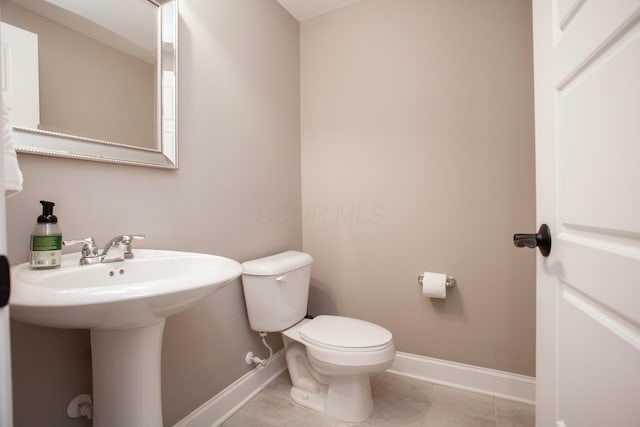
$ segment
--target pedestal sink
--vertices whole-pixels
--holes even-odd
[[[12,268],[12,288],[10,302],[10,313],[12,318],[28,323],[59,328],[90,328],[92,356],[94,427],[147,427],[162,426],[160,361],[163,330],[166,317],[184,310],[239,277],[242,271],[240,263],[227,258],[211,255],[172,251],[138,249],[133,251],[136,258],[118,262],[79,266],[79,253],[63,255],[60,269],[50,270],[31,270],[26,263]]]

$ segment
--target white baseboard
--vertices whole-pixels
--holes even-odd
[[[284,352],[284,348],[274,354],[271,363],[267,366],[261,367],[257,367],[240,378],[174,425],[173,427],[217,427],[225,421],[242,406],[265,387],[274,379],[279,375],[286,370],[286,362]]]
[[[531,404],[535,403],[535,378],[496,370],[405,353],[398,352],[388,373],[403,376],[507,399]],[[272,381],[276,377],[286,370],[286,361],[283,349],[274,354],[272,361],[268,366],[255,368],[236,381],[174,425],[173,427],[218,427],[243,405]]]
[[[481,367],[405,353],[398,352],[391,367],[387,372],[443,385],[450,386],[514,401],[535,404],[535,378]]]

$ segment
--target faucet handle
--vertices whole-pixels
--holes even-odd
[[[91,237],[88,237],[83,239],[69,240],[65,240],[62,242],[64,246],[72,246],[78,244],[83,244],[81,251],[82,257],[92,257],[97,255],[98,250],[95,244],[95,240]]]
[[[132,259],[134,256],[131,245],[133,240],[141,240],[145,238],[145,235],[123,235],[122,238],[122,243],[125,245],[124,256],[125,259]]]
[[[143,235],[123,235],[122,238],[123,242],[125,242],[135,240],[141,240],[145,238],[147,236]]]

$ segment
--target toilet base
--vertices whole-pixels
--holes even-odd
[[[297,387],[293,386],[291,389],[290,394],[293,401],[300,406],[305,408],[310,409],[316,412],[324,414],[324,406],[326,399],[326,392],[311,393],[307,391]]]
[[[369,375],[358,375],[356,376],[338,376],[332,377],[327,394],[324,413],[329,416],[338,419],[350,422],[362,422],[369,418],[373,411],[373,402]]]
[[[293,401],[302,407],[310,409],[340,421],[351,423],[362,423],[371,416],[374,407],[371,386],[371,376],[377,377],[391,365],[395,351],[393,344],[380,350],[371,352],[355,352],[345,351],[327,355],[325,349],[302,343],[298,332],[301,325],[309,321],[305,319],[283,332],[283,339],[287,364],[292,385],[290,394]]]
[[[327,388],[317,393],[310,392],[294,386],[291,389],[291,396],[294,402],[301,406],[342,421],[353,423],[360,423],[366,421],[373,412],[373,402],[369,375],[359,375],[355,376],[340,376],[332,377]]]

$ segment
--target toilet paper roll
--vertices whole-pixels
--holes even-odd
[[[447,276],[446,274],[429,272],[423,272],[422,288],[422,292],[424,297],[434,298],[438,298],[442,299],[446,298],[446,284]]]

